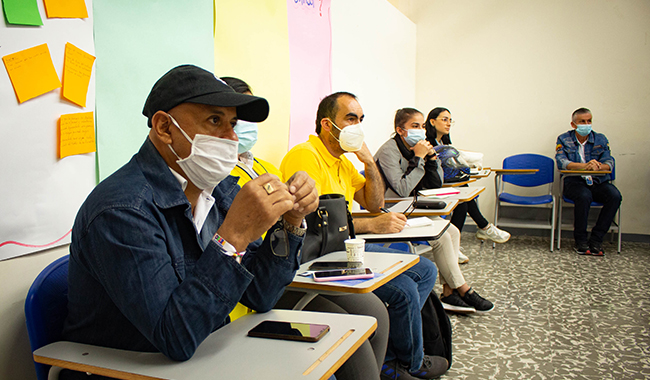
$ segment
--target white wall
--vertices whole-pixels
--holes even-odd
[[[485,166],[500,167],[504,157],[514,154],[530,152],[554,157],[554,149],[557,136],[570,128],[570,115],[576,108],[585,107],[592,109],[594,130],[607,134],[617,165],[617,184],[623,195],[622,213],[624,233],[648,234],[650,227],[650,214],[646,212],[649,203],[650,172],[648,168],[650,133],[647,111],[650,95],[650,2],[644,0],[617,2],[603,0],[543,1],[490,0],[467,2],[447,0],[419,1],[414,17],[417,27],[417,68],[416,105],[425,113],[437,106],[449,107],[456,122],[451,134],[454,146],[485,153]],[[494,191],[492,179],[481,181],[488,189],[480,199],[481,209],[488,219],[492,219]]]
[[[357,95],[366,116],[363,123],[367,146],[374,153],[389,137],[394,130],[393,123],[395,112],[399,108],[412,106],[415,101],[415,63],[416,31],[415,24],[394,7],[386,1],[368,0],[333,0],[332,5],[332,88],[334,92],[347,91]],[[363,166],[352,153],[347,155],[361,171]]]
[[[60,257],[68,254],[68,245],[45,251],[0,262],[0,319],[3,323],[0,323],[0,379],[36,379],[35,371],[25,323],[24,305],[28,289],[38,274],[48,265]]]

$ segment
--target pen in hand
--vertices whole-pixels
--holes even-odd
[[[387,209],[383,207],[381,207],[380,210],[385,213],[389,213],[391,212]]]

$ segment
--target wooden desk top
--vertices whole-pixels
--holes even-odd
[[[476,181],[478,179],[474,178],[472,178],[467,181],[451,183],[443,183],[442,187],[457,187],[466,185]]]
[[[484,186],[471,187],[462,187],[455,189],[460,191],[460,193],[443,198],[431,197],[421,197],[423,198],[440,199],[441,201],[456,200],[460,203],[469,201],[476,198],[477,196],[485,190]],[[385,198],[385,204],[393,204],[398,203],[404,201],[412,201],[412,196],[407,198]]]
[[[446,202],[446,207],[443,209],[414,209],[407,217],[430,216],[442,216],[451,214],[459,202],[457,199],[442,199],[442,201]],[[389,211],[394,212],[403,213],[412,202],[412,198],[404,198],[391,206],[387,205]],[[358,210],[350,212],[353,217],[373,217],[383,214],[381,213],[372,213],[367,210]]]
[[[406,227],[400,233],[378,234],[358,234],[356,238],[361,238],[365,240],[369,243],[386,242],[424,241],[437,240],[446,231],[451,221],[437,217],[432,220],[432,225],[417,227]]]
[[[311,264],[316,261],[347,261],[347,255],[345,251],[336,251],[323,256],[308,262],[301,265],[289,288],[310,289],[322,292],[367,293],[371,292],[383,285],[419,262],[419,256],[407,253],[399,254],[372,252],[365,252],[364,267],[370,267],[374,273],[380,273],[384,275],[372,278],[354,285],[349,285],[339,281],[323,282],[315,282],[311,276],[307,277],[301,276],[298,274],[306,272]]]
[[[497,175],[510,174],[533,174],[539,171],[539,169],[492,169]]]
[[[122,379],[155,379],[200,380],[215,378],[232,379],[251,378],[269,380],[301,379],[310,380],[326,380],[341,366],[376,329],[376,319],[368,316],[283,310],[273,310],[267,313],[256,313],[246,315],[212,333],[198,348],[190,360],[183,362],[172,361],[160,353],[147,353],[121,350],[62,341],[45,346],[34,352],[34,360],[40,363]],[[272,320],[326,324],[330,326],[330,331],[318,342],[312,343],[248,337],[247,332],[263,320]]]

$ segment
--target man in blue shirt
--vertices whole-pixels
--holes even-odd
[[[574,216],[574,231],[575,249],[578,254],[601,256],[605,253],[602,246],[603,237],[608,230],[619,207],[622,199],[620,192],[611,182],[610,174],[592,176],[569,176],[564,179],[564,195],[575,203]],[[592,112],[586,108],[578,108],[572,115],[571,125],[573,129],[564,133],[558,137],[556,145],[556,161],[558,169],[565,170],[614,171],[614,160],[611,155],[608,141],[604,134],[592,131]],[[589,237],[587,231],[587,222],[591,201],[602,203],[603,207]]]
[[[271,310],[299,267],[299,252],[305,232],[304,216],[317,208],[318,198],[313,181],[302,171],[283,184],[275,175],[265,174],[239,188],[236,178],[228,175],[237,162],[237,138],[233,129],[238,119],[259,122],[267,118],[269,107],[265,99],[237,93],[211,73],[195,66],[183,65],[170,70],[152,88],[143,110],[150,128],[148,137],[137,154],[125,165],[98,185],[82,205],[74,224],[70,249],[68,314],[63,334],[65,340],[121,349],[162,353],[173,360],[188,360],[208,335],[228,322],[228,315],[238,302],[261,312]],[[73,378],[79,374],[70,373],[61,378]],[[265,240],[259,237],[266,231]]]

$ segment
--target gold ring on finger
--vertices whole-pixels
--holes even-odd
[[[263,185],[263,186],[266,191],[269,195],[273,193],[275,189],[273,187],[270,182]]]

